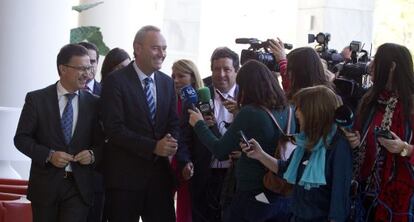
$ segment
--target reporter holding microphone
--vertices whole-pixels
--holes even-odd
[[[212,152],[214,156],[220,159],[225,159],[233,151],[240,150],[239,142],[241,138],[239,132],[241,129],[248,138],[256,138],[263,146],[266,153],[273,154],[281,133],[278,128],[274,125],[267,112],[260,107],[265,107],[269,109],[285,123],[287,119],[287,106],[286,99],[277,79],[265,65],[257,61],[251,60],[241,67],[237,74],[236,81],[239,87],[239,92],[237,98],[237,104],[241,107],[233,122],[221,138],[217,138],[210,130],[203,117],[200,112],[189,109],[190,117],[189,122],[201,142]],[[270,192],[265,190],[262,180],[265,173],[265,167],[258,161],[249,158],[243,153],[236,165],[236,172],[237,188],[236,193],[230,205],[224,213],[223,221],[255,221],[255,222],[272,220],[273,221],[287,221],[289,199]],[[264,192],[270,204],[265,204],[256,200],[255,196]]]

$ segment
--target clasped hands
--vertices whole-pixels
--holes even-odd
[[[61,168],[66,167],[69,163],[70,162],[78,162],[83,165],[93,164],[93,154],[94,153],[89,150],[82,150],[82,151],[75,155],[69,154],[63,151],[54,151],[51,155],[49,162],[55,166],[56,167]]]

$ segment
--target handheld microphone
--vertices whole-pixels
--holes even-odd
[[[203,87],[197,90],[197,92],[199,97],[199,101],[197,106],[202,114],[205,115],[214,115],[214,104],[211,98],[211,94],[209,88],[205,87]]]
[[[186,109],[189,108],[195,110],[195,105],[199,103],[198,98],[196,90],[190,85],[188,85],[181,88],[180,93],[180,97],[184,104]]]
[[[351,132],[354,118],[354,115],[352,111],[348,106],[344,105],[342,105],[335,110],[335,116],[334,114],[335,122],[336,124],[345,130],[349,132]]]

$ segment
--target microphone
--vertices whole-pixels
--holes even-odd
[[[191,85],[187,85],[180,89],[180,97],[183,102],[184,103],[186,108],[190,108],[194,110],[195,110],[195,105],[199,103],[197,93],[194,88]]]
[[[205,87],[201,87],[203,88],[199,88],[197,91],[199,97],[199,101],[197,106],[202,114],[205,115],[213,115],[214,113],[213,108],[214,110],[214,104],[211,98],[211,94],[209,88]]]
[[[336,124],[345,130],[349,132],[351,132],[354,118],[354,115],[352,111],[348,106],[344,105],[342,105],[335,110],[335,116],[334,114],[335,122]]]

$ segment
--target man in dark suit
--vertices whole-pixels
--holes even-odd
[[[183,175],[193,175],[190,182],[192,201],[193,222],[202,222],[206,221],[217,222],[221,221],[222,210],[227,206],[226,200],[221,200],[224,179],[228,170],[232,163],[231,160],[219,160],[213,156],[209,150],[199,141],[192,128],[188,123],[188,113],[184,113],[186,115],[181,122],[181,132],[179,144],[180,146],[177,157],[183,167]],[[238,54],[226,47],[220,47],[215,50],[211,57],[212,84],[209,88],[214,105],[214,110],[213,115],[205,115],[204,118],[213,133],[219,138],[225,133],[230,124],[233,120],[234,115],[237,111],[237,105],[235,101],[237,96],[238,88],[236,84],[236,77],[239,66],[239,59]],[[187,167],[189,163],[194,165],[194,173],[188,172],[191,168]],[[216,91],[216,89],[221,92],[222,98]],[[231,157],[235,157],[239,154],[235,154]]]
[[[101,96],[104,127],[106,136],[109,140],[104,153],[104,174],[106,189],[106,201],[108,218],[110,222],[127,221],[137,221],[141,216],[143,221],[160,222],[175,221],[175,214],[172,190],[174,185],[173,173],[170,167],[169,160],[176,152],[177,148],[178,120],[176,112],[176,99],[172,78],[159,71],[166,55],[166,42],[159,29],[153,26],[144,26],[137,33],[133,42],[135,60],[125,67],[108,76]]]
[[[81,42],[78,44],[84,47],[88,50],[88,54],[90,58],[90,63],[93,68],[94,69],[90,72],[90,76],[84,89],[89,92],[95,95],[100,96],[101,92],[101,85],[95,78],[97,70],[97,68],[99,60],[99,54],[98,49],[95,44],[88,42]]]
[[[97,97],[81,90],[86,84],[91,67],[87,50],[82,46],[70,44],[62,48],[57,57],[57,66],[60,79],[57,83],[42,89],[27,93],[14,140],[15,146],[23,153],[32,159],[28,191],[28,199],[32,201],[33,222],[85,222],[93,197],[92,180],[92,171],[94,160],[94,151],[98,152],[99,148],[94,141],[98,141],[97,120]]]

